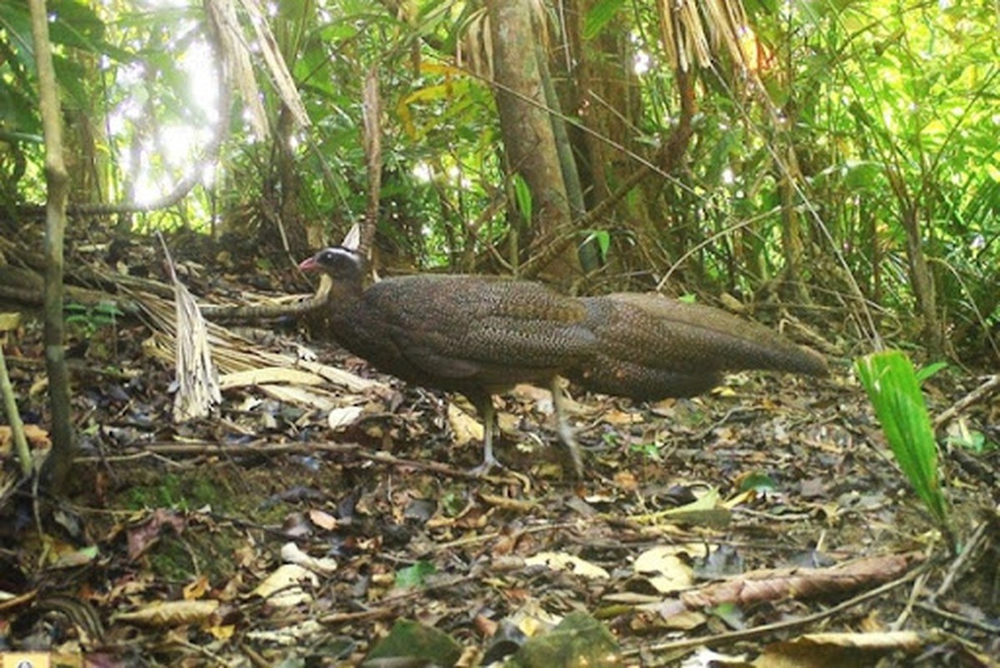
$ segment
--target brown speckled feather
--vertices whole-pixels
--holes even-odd
[[[582,304],[535,283],[456,275],[422,275],[383,280],[366,289],[359,300],[331,301],[331,314],[334,334],[346,348],[372,362],[378,369],[412,382],[464,392],[477,387],[491,393],[520,382],[546,383],[564,367],[580,363],[596,354],[596,336],[582,325],[587,312]]]
[[[590,390],[639,399],[692,396],[708,390],[718,384],[724,370],[765,369],[824,376],[828,372],[825,360],[815,352],[798,346],[761,325],[741,319],[714,308],[689,304],[654,294],[620,293],[580,300],[587,309],[586,325],[599,339],[599,352],[594,358],[568,372],[569,377]]]
[[[818,375],[826,374],[826,363],[818,354],[797,346],[765,328],[711,308],[686,304],[660,296],[627,293],[580,299],[563,296],[539,284],[495,278],[449,275],[422,275],[384,280],[363,289],[363,261],[353,249],[333,246],[300,264],[301,269],[321,269],[333,279],[328,312],[332,334],[345,348],[369,361],[377,368],[409,382],[465,394],[478,408],[485,420],[484,466],[492,466],[492,395],[520,382],[552,387],[561,439],[570,447],[578,474],[582,458],[561,412],[561,392],[554,381],[561,374],[590,390],[639,399],[689,396],[706,391],[718,383],[724,370],[767,369]]]

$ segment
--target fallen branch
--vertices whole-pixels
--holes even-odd
[[[913,580],[929,569],[931,562],[926,561],[897,579],[852,598],[823,611],[795,619],[775,623],[749,629],[696,638],[691,638],[655,644],[644,648],[629,649],[622,652],[622,657],[635,656],[643,652],[658,652],[663,653],[705,646],[717,647],[760,637],[777,632],[804,627],[835,616],[842,612],[860,604],[879,597]]]

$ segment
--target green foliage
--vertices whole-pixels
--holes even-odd
[[[908,357],[900,351],[888,351],[869,355],[856,361],[855,369],[872,403],[892,452],[910,483],[939,526],[948,534],[948,509],[939,479],[937,446],[916,373]]]
[[[583,612],[576,611],[568,614],[550,632],[537,635],[527,640],[510,660],[509,665],[521,668],[544,668],[556,666],[585,666],[597,668],[616,668],[623,665],[618,641],[608,628],[594,618]]]
[[[428,577],[436,573],[436,567],[430,562],[421,560],[407,567],[401,569],[396,572],[395,586],[402,589],[411,588],[415,588],[424,586]]]
[[[87,305],[79,303],[68,303],[64,305],[65,324],[80,327],[85,336],[89,337],[94,335],[99,330],[105,327],[112,327],[116,325],[117,319],[124,314],[113,301],[104,301],[94,305]]]
[[[947,438],[947,443],[953,447],[958,447],[969,451],[978,456],[994,451],[1000,448],[1000,444],[987,440],[986,436],[981,432],[974,430],[969,430],[964,421],[958,421],[958,428],[954,433],[950,433]]]
[[[585,233],[587,234],[581,246],[593,243],[595,243],[601,259],[606,259],[610,248],[611,240],[611,233],[607,230],[592,230]]]
[[[447,634],[439,629],[408,620],[402,619],[395,622],[388,635],[378,641],[367,656],[363,665],[428,665],[447,667],[456,665],[462,654],[462,646]]]
[[[588,11],[585,18],[583,32],[583,38],[589,40],[595,37],[614,19],[625,4],[624,0],[598,0]]]
[[[192,510],[205,506],[212,506],[217,509],[225,509],[230,507],[225,491],[217,482],[204,477],[195,475],[179,476],[172,474],[165,474],[146,485],[133,487],[128,493],[130,505],[137,509],[167,508],[184,511]]]
[[[517,210],[525,220],[531,222],[533,215],[533,203],[532,194],[525,180],[520,174],[516,174],[512,179],[517,206]]]
[[[741,492],[751,490],[762,493],[772,492],[776,491],[779,487],[775,480],[769,475],[763,472],[755,472],[745,477],[741,480],[740,489]]]
[[[630,451],[641,455],[646,459],[652,461],[661,461],[662,458],[659,445],[655,442],[645,442],[643,443],[634,443],[629,446]]]
[[[454,518],[459,516],[461,512],[467,507],[467,501],[463,495],[449,490],[441,495],[439,501],[440,506],[444,514],[448,517]]]
[[[843,304],[851,283],[829,268],[835,248],[867,298],[893,313],[910,314],[914,298],[902,220],[917,220],[948,329],[970,346],[985,346],[1000,317],[1000,243],[1000,159],[996,139],[996,92],[1000,79],[995,13],[987,4],[839,0],[835,2],[746,0],[751,66],[775,105],[756,104],[726,72],[724,55],[713,73],[693,69],[698,110],[679,170],[632,190],[585,233],[611,267],[646,284],[667,272],[688,289],[751,294],[785,272],[787,226],[794,213],[802,235],[801,275],[787,278],[811,284],[819,307]],[[536,201],[521,179],[509,176],[487,72],[490,33],[482,4],[421,0],[393,10],[370,0],[333,0],[318,5],[281,0],[267,19],[304,101],[312,126],[262,140],[250,134],[239,94],[224,114],[230,134],[217,165],[177,208],[136,217],[139,225],[204,228],[212,221],[252,234],[293,221],[328,221],[342,230],[366,210],[367,169],[361,138],[363,81],[370,70],[379,73],[383,159],[379,238],[408,264],[476,269],[507,236],[510,225],[537,222]],[[204,64],[212,60],[203,7],[51,0],[57,73],[66,105],[68,150],[79,160],[73,196],[123,202],[130,191],[147,200],[166,191],[200,159],[214,125],[216,86]],[[655,164],[680,115],[675,77],[663,63],[660,29],[663,3],[599,0],[589,5],[574,36],[550,29],[551,67],[568,122],[587,127],[570,137],[584,173],[601,171],[606,182],[582,184],[597,202],[644,163]],[[0,2],[0,207],[44,198],[44,168],[27,2]],[[277,130],[284,112],[259,59],[254,61],[265,107]],[[587,142],[612,146],[601,156],[588,155]],[[561,41],[580,45],[581,53],[565,58]],[[604,78],[616,79],[614,89],[590,89]],[[249,15],[239,13],[239,27],[251,35]],[[578,72],[593,76],[585,91]]]
[[[937,362],[922,367],[915,372],[917,382],[922,385],[927,380],[948,367],[948,362]]]

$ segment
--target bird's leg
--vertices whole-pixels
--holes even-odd
[[[567,421],[565,411],[565,397],[561,386],[560,379],[557,375],[552,381],[550,388],[557,425],[557,429],[560,439],[569,450],[577,477],[583,479],[583,468],[581,452],[574,432]]]
[[[496,418],[495,411],[491,397],[487,397],[480,411],[484,425],[484,460],[482,465],[484,472],[488,472],[492,468],[498,464],[493,451],[493,438],[496,431]]]
[[[496,428],[496,417],[491,394],[484,397],[469,397],[470,401],[474,404],[483,422],[484,432],[483,446],[484,450],[484,459],[482,464],[473,468],[470,472],[476,474],[487,474],[494,468],[500,465],[493,452],[493,439]]]

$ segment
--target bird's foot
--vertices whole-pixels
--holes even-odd
[[[580,444],[577,442],[574,430],[564,421],[560,420],[558,424],[558,430],[560,441],[565,445],[569,452],[574,467],[574,471],[578,479],[583,479],[583,465]]]
[[[469,470],[469,473],[478,477],[486,476],[487,475],[496,469],[503,469],[505,468],[494,456],[487,456],[480,465],[476,466]]]

